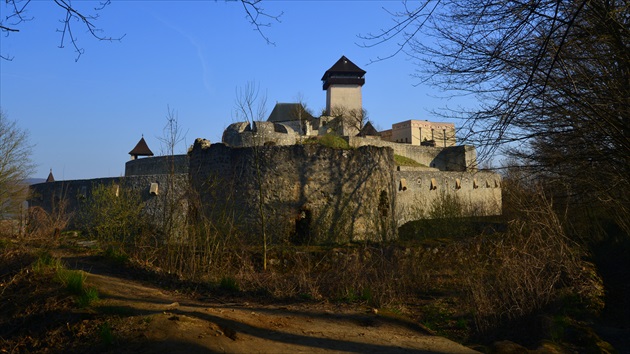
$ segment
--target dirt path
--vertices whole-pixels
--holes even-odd
[[[373,313],[367,309],[365,311],[327,304],[299,304],[282,306],[262,305],[250,303],[225,303],[195,300],[183,295],[162,290],[150,284],[128,279],[123,275],[105,271],[94,264],[87,265],[74,259],[74,267],[88,271],[88,284],[97,288],[101,299],[98,305],[98,310],[119,315],[123,319],[112,328],[113,333],[124,333],[116,344],[116,352],[153,353],[157,352],[180,353],[340,353],[361,353],[376,352],[399,353],[477,353],[471,349],[441,337],[433,336],[406,322]],[[71,268],[73,262],[67,261]]]

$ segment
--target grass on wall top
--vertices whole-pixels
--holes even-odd
[[[394,155],[394,159],[397,166],[401,166],[420,167],[427,167],[427,166],[416,161],[410,158],[395,154]]]

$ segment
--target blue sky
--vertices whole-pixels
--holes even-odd
[[[34,148],[33,160],[38,165],[33,177],[45,178],[51,167],[57,180],[121,176],[130,151],[143,134],[150,148],[158,155],[161,150],[158,137],[162,136],[168,106],[177,112],[180,124],[186,133],[186,139],[176,150],[182,154],[198,136],[219,143],[224,128],[235,121],[234,106],[236,90],[253,80],[267,96],[267,113],[276,102],[294,102],[299,94],[316,114],[325,106],[325,95],[320,80],[323,73],[343,55],[367,71],[362,103],[377,126],[385,130],[393,123],[409,119],[436,119],[429,112],[448,104],[434,88],[420,85],[412,75],[417,66],[403,55],[369,65],[371,59],[390,54],[395,43],[374,48],[361,48],[357,35],[375,32],[393,23],[383,7],[394,10],[400,7],[400,1],[263,1],[264,10],[273,14],[282,12],[281,21],[264,30],[276,46],[268,45],[250,25],[240,4],[209,1],[115,1],[104,9],[95,24],[111,37],[126,35],[120,42],[97,42],[77,26],[79,44],[86,53],[75,63],[76,54],[69,44],[59,50],[60,34],[56,32],[63,14],[51,1],[32,1],[28,9],[33,20],[20,26],[20,32],[0,39],[0,54],[13,57],[12,61],[0,60],[0,107],[7,116],[29,132]],[[92,8],[97,3],[90,1],[73,2],[78,6]],[[7,9],[3,3],[0,8],[4,17]]]

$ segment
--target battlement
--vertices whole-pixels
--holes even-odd
[[[189,164],[187,155],[174,155],[172,156],[161,156],[130,160],[125,165],[125,177],[149,175],[174,174],[187,174]]]

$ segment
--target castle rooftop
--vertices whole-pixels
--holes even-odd
[[[153,152],[150,150],[146,142],[143,137],[142,137],[135,147],[128,153],[132,156],[132,159],[137,159],[138,156],[154,156]]]

